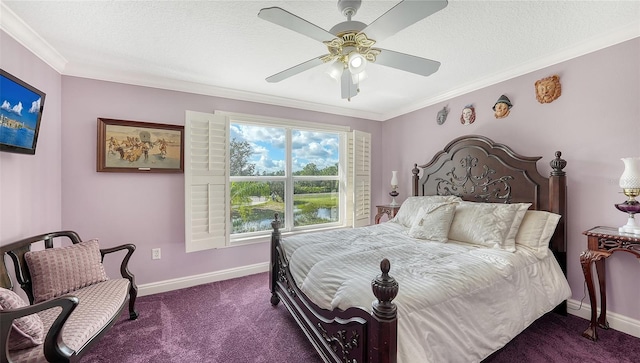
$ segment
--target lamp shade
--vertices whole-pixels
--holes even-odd
[[[336,60],[336,61],[332,63],[330,67],[327,69],[326,73],[337,81],[340,81],[344,70],[344,63],[338,60]]]
[[[621,159],[624,164],[625,168],[620,178],[619,182],[619,186],[623,189],[640,189],[640,157],[626,157]]]
[[[367,62],[365,58],[359,53],[356,51],[354,51],[349,54],[348,61],[348,67],[350,71],[352,74],[356,74],[360,73],[365,70]]]
[[[391,186],[396,187],[398,186],[397,171],[392,171]]]

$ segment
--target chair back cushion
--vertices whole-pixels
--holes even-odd
[[[39,251],[31,251],[24,254],[29,270],[33,287],[34,302],[37,303],[51,299],[90,285],[108,280],[102,263],[98,241],[94,240],[78,243],[71,246],[47,249]]]

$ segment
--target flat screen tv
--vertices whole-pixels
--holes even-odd
[[[45,97],[45,93],[26,83],[5,71],[0,68],[0,151],[27,154],[35,154],[36,146],[44,105]]]

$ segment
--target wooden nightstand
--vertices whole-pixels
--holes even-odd
[[[623,233],[619,233],[618,228],[606,227],[596,227],[582,233],[588,237],[588,250],[581,253],[580,260],[587,285],[589,296],[591,303],[591,319],[589,327],[583,332],[583,336],[594,341],[598,340],[596,329],[598,326],[604,329],[608,329],[609,325],[606,319],[606,280],[605,259],[617,251],[622,251],[630,253],[640,260],[640,236]],[[600,316],[596,319],[597,313],[597,303],[595,295],[592,268],[594,261],[599,287],[601,310]]]
[[[400,207],[400,205],[394,205],[396,206],[388,205],[377,205],[377,213],[375,217],[375,224],[379,224],[380,222],[381,217],[386,214],[388,217],[388,219],[392,219],[397,213]]]

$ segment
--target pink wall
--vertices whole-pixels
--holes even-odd
[[[25,237],[60,229],[61,225],[61,108],[61,76],[4,32],[0,30],[0,68],[46,93],[42,122],[35,155],[28,155],[0,152],[0,245]]]
[[[627,42],[503,82],[394,119],[383,123],[383,133],[390,146],[383,155],[382,176],[391,175],[390,170],[405,170],[401,178],[401,201],[411,192],[410,171],[414,163],[424,164],[451,140],[464,134],[479,134],[513,147],[516,152],[530,156],[544,156],[538,165],[544,175],[551,171],[549,164],[556,150],[560,150],[568,164],[565,170],[568,178],[568,277],[573,293],[573,299],[580,300],[584,297],[584,278],[579,261],[580,252],[586,249],[586,239],[582,232],[597,225],[619,226],[626,223],[626,216],[615,209],[614,204],[625,200],[617,183],[624,168],[620,157],[640,156],[640,37]],[[627,253],[615,253],[607,262],[608,310],[636,319],[640,319],[638,280],[640,276],[640,266],[634,257]],[[534,91],[534,81],[554,74],[559,74],[562,87],[562,96],[550,104],[538,104]],[[501,94],[507,95],[514,106],[506,119],[495,119],[492,107]],[[477,115],[475,123],[464,127],[459,119],[463,106],[470,103],[475,104]],[[451,110],[446,122],[440,126],[436,124],[436,114],[446,104]]]
[[[126,242],[136,243],[137,251],[132,259],[131,266],[139,284],[143,284],[233,268],[269,261],[268,243],[190,253],[185,253],[184,236],[184,182],[182,174],[96,173],[96,121],[97,117],[184,125],[185,110],[212,112],[216,110],[344,125],[372,133],[373,145],[379,145],[382,126],[380,122],[364,120],[220,98],[65,76],[62,81],[63,108],[62,165],[62,223],[65,228],[77,230],[83,238],[100,238],[101,245],[110,246]],[[151,248],[162,248],[162,260],[151,260]],[[373,154],[373,160],[381,160],[381,150],[378,146]],[[372,190],[382,190],[381,186],[375,181]],[[378,167],[374,164],[373,173],[377,175]]]

